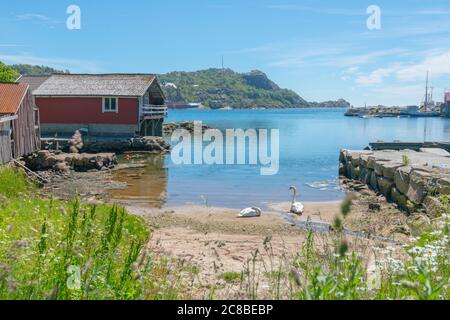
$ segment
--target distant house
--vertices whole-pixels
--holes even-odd
[[[57,134],[61,136],[73,134],[76,129],[87,129],[90,136],[109,137],[128,137],[137,135],[146,136],[162,136],[162,126],[164,119],[167,115],[167,108],[164,94],[155,76],[151,74],[54,74],[43,82],[33,93],[36,105],[39,111],[42,136],[52,136]]]
[[[450,92],[446,93],[445,94],[444,99],[444,103],[442,111],[442,115],[450,118]]]
[[[36,131],[37,127],[35,119],[35,115],[33,99],[28,85],[23,83],[0,83],[0,164],[4,164],[14,158],[18,158],[25,155],[32,153],[38,150],[39,143]]]

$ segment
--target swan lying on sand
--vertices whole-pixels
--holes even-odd
[[[243,209],[238,216],[239,217],[260,217],[262,212],[260,208],[256,207],[248,207],[250,208]]]

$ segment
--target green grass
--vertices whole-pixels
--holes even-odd
[[[94,206],[81,204],[77,199],[70,202],[40,197],[36,186],[27,182],[25,176],[6,166],[0,169],[0,280],[0,299],[84,299],[171,299],[197,297],[193,281],[187,288],[184,284],[182,273],[197,277],[202,270],[198,265],[174,266],[168,258],[156,259],[146,246],[150,237],[147,225],[138,217],[127,214],[122,207],[106,205]],[[376,268],[369,273],[367,255],[350,245],[342,230],[346,217],[351,214],[352,199],[346,199],[343,203],[340,214],[327,241],[322,238],[318,246],[316,233],[308,232],[303,245],[293,257],[276,260],[270,237],[264,239],[264,252],[255,251],[242,272],[230,271],[217,275],[228,284],[240,284],[240,294],[249,299],[271,298],[275,299],[340,300],[375,299],[450,299],[450,213],[434,221],[434,226],[406,245],[402,256],[394,256],[389,249],[377,253],[376,261],[371,262]],[[260,290],[264,281],[269,295],[260,296]],[[258,267],[263,253],[267,259],[263,268]],[[448,197],[441,197],[442,203],[448,203]],[[212,289],[209,298],[213,298],[216,291]]]
[[[241,272],[227,271],[229,272],[226,272],[222,273],[220,277],[228,283],[237,283],[242,281],[243,277],[243,273]]]
[[[83,205],[76,199],[71,202],[39,198],[36,194],[36,187],[28,183],[23,175],[9,168],[1,168],[0,173],[0,192],[7,198],[0,207],[0,299],[156,299],[175,299],[179,293],[176,281],[169,281],[170,273],[167,265],[155,260],[143,249],[149,238],[149,232],[147,226],[140,218],[127,214],[123,208],[108,205],[92,206]]]

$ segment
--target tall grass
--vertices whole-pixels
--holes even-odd
[[[33,188],[21,174],[17,174],[11,169],[0,169],[0,181],[9,181],[10,185],[1,184],[0,192],[7,195],[8,204],[0,207],[0,299],[143,299],[176,298],[179,293],[178,282],[167,284],[172,272],[167,264],[154,260],[144,247],[149,239],[149,231],[142,219],[127,214],[124,209],[117,206],[84,206],[76,199],[71,202],[67,202],[36,197],[29,191],[25,197],[22,193]]]
[[[340,214],[334,220],[332,231],[329,236],[319,235],[310,230],[306,233],[306,238],[298,253],[290,257],[275,257],[269,239],[264,240],[266,259],[261,259],[263,254],[256,251],[244,266],[245,279],[241,280],[241,286],[247,299],[259,299],[264,298],[314,300],[347,300],[370,299],[390,300],[395,299],[419,299],[423,300],[438,299],[446,300],[450,298],[450,213],[439,218],[431,228],[423,232],[421,236],[411,239],[409,243],[396,250],[391,246],[373,247],[366,243],[363,249],[357,243],[364,240],[346,238],[342,229],[346,218],[351,212],[352,199],[348,198],[343,203]],[[261,283],[266,283],[269,288],[267,293],[260,290]],[[258,263],[266,270],[265,274],[260,273]],[[319,236],[322,243],[317,242]],[[258,261],[257,254],[261,257]]]

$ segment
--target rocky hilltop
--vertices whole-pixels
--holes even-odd
[[[193,72],[175,72],[159,75],[158,77],[170,102],[193,102],[200,103],[204,106],[209,108],[216,109],[228,107],[231,108],[243,108],[247,109],[258,108],[299,108],[322,107],[342,107],[347,108],[351,105],[346,101],[342,99],[336,101],[318,102],[308,102],[295,92],[291,90],[280,88],[276,83],[269,79],[263,71],[256,70],[246,73],[239,73],[229,69],[207,69]]]

